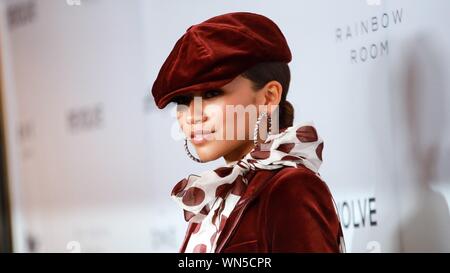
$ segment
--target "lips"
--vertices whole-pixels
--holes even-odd
[[[208,141],[213,139],[213,135],[215,132],[214,130],[210,131],[211,130],[196,130],[191,132],[191,140],[193,144],[198,144],[196,145],[202,144]]]

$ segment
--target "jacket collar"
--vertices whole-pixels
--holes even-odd
[[[271,179],[279,170],[279,169],[275,170],[250,170],[246,175],[246,177],[249,182],[248,186],[245,192],[242,196],[234,209],[230,215],[217,241],[217,246],[215,252],[220,252],[233,234],[244,212],[247,208],[251,201],[255,199],[262,191],[267,185]],[[182,244],[179,250],[180,253],[184,253],[188,243],[190,236],[198,224],[190,222],[188,226],[186,234]]]

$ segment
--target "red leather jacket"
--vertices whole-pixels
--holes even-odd
[[[216,252],[237,252],[241,253],[248,252],[339,252],[339,244],[341,233],[341,227],[334,206],[331,194],[326,184],[307,168],[302,166],[298,168],[286,167],[276,170],[261,170],[251,171],[247,174],[248,184],[246,191],[230,215],[218,239]],[[191,233],[195,228],[197,224],[191,223],[188,227],[180,252],[184,252]]]

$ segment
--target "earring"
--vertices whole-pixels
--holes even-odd
[[[188,146],[188,141],[186,137],[185,138],[184,147],[187,154],[189,158],[190,158],[194,161],[199,163],[203,163],[203,161],[197,158],[193,155],[192,154],[189,149]]]
[[[254,145],[257,146],[258,144],[259,127],[262,119],[263,117],[267,117],[267,123],[268,135],[272,134],[271,133],[271,117],[266,113],[268,112],[261,112],[256,122],[254,130]]]

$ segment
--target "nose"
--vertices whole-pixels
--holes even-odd
[[[189,110],[187,115],[186,118],[186,123],[190,125],[204,122],[207,120],[207,116],[203,114],[203,106],[200,97],[200,101],[198,98],[194,98],[191,102],[189,106]]]
[[[193,115],[188,115],[186,121],[187,119],[187,124],[191,125],[194,124],[201,123],[205,121],[206,121],[206,116],[200,115],[201,116]]]

